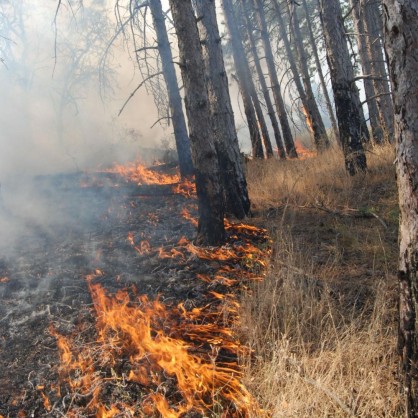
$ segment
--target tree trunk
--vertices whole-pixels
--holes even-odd
[[[399,233],[400,253],[398,277],[399,281],[399,334],[398,345],[401,357],[401,364],[403,375],[402,386],[405,403],[406,416],[411,418],[418,416],[418,345],[417,322],[418,292],[418,48],[418,8],[416,0],[383,0],[385,15],[385,48],[387,54],[392,85],[393,99],[395,114],[395,134],[397,150],[396,164],[400,211],[400,228]]]
[[[252,101],[251,88],[255,90],[246,58],[244,48],[240,39],[240,35],[231,0],[223,0],[222,5],[225,17],[227,27],[229,32],[234,62],[237,75],[237,79],[242,97],[246,116],[250,132],[250,136],[251,140],[253,157],[258,158],[264,158],[264,154],[259,130],[253,102]]]
[[[243,14],[251,51],[261,88],[266,105],[268,115],[269,115],[275,138],[279,156],[282,160],[286,158],[286,153],[273,105],[261,65],[260,59],[258,55],[257,48],[249,17],[248,0],[244,0],[244,14]]]
[[[181,97],[179,91],[177,79],[170,45],[166,29],[164,16],[160,0],[150,0],[149,5],[157,38],[159,52],[160,54],[163,72],[168,94],[171,119],[173,124],[176,145],[179,161],[180,172],[182,177],[192,175],[194,171],[191,154],[190,144],[184,116]]]
[[[354,74],[352,65],[345,36],[345,30],[339,0],[321,0],[321,11],[328,64],[330,69],[331,80],[333,89],[340,135],[343,150],[345,159],[345,165],[347,170],[350,175],[354,175],[359,171],[365,171],[367,167],[366,158],[362,143],[362,131],[359,93],[354,81]]]
[[[313,132],[315,145],[318,151],[323,151],[331,146],[330,145],[327,133],[318,107],[316,101],[312,88],[308,66],[308,59],[303,45],[302,36],[300,29],[300,24],[297,10],[295,7],[295,3],[292,3],[293,9],[291,19],[291,23],[294,35],[294,40],[298,57],[299,65],[301,72],[301,77],[303,82],[305,94],[305,102],[303,105],[311,123],[311,128]]]
[[[252,0],[256,11],[256,17],[258,28],[260,32],[270,79],[274,99],[282,130],[283,138],[288,156],[292,158],[296,158],[297,154],[287,115],[284,101],[280,89],[280,85],[277,74],[267,27],[264,11],[261,0]]]
[[[185,101],[188,120],[192,153],[195,169],[199,216],[198,227],[197,243],[203,245],[218,245],[225,240],[223,193],[221,185],[218,161],[210,117],[210,109],[207,90],[204,65],[196,21],[191,2],[187,0],[169,0],[170,5],[178,40],[180,65],[185,93]]]
[[[393,116],[394,112],[393,108],[388,79],[388,75],[385,64],[385,58],[383,52],[381,22],[379,7],[377,0],[370,1],[362,0],[365,17],[365,27],[368,35],[366,39],[371,59],[371,72],[374,77],[373,82],[379,114],[386,136],[389,142],[393,142],[394,133],[393,120]]]
[[[309,42],[314,56],[316,68],[318,74],[326,105],[335,138],[339,143],[339,133],[337,123],[337,121],[335,117],[333,108],[326,84],[324,75],[322,70],[322,66],[319,58],[318,49],[315,39],[310,18],[311,14],[309,12],[306,0],[302,0],[302,4],[304,8],[306,19],[308,31],[309,38]]]
[[[225,194],[226,209],[240,219],[250,214],[250,205],[238,142],[229,92],[227,75],[225,70],[220,37],[217,22],[215,4],[214,0],[195,0],[196,12],[198,16],[198,24],[206,73],[213,128],[223,186]]]
[[[364,24],[364,15],[360,6],[359,0],[350,0],[350,5],[353,11],[353,17],[356,34],[357,43],[363,75],[367,76],[372,73],[371,62],[371,57],[367,45]],[[373,81],[369,78],[365,78],[363,81],[369,115],[370,125],[373,139],[376,144],[381,144],[383,141],[383,133],[376,100],[376,94],[373,85]]]

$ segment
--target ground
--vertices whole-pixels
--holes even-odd
[[[140,357],[141,348],[135,347],[120,323],[113,330],[104,318],[111,300],[116,300],[117,309],[128,309],[125,314],[138,330],[137,315],[155,309],[148,318],[152,329],[145,331],[151,343],[168,339],[168,343],[182,341],[195,367],[210,364],[220,372],[239,376],[240,372],[237,362],[240,346],[235,336],[228,331],[237,319],[233,308],[227,313],[225,306],[236,304],[232,289],[246,285],[246,280],[261,277],[270,242],[262,230],[228,226],[228,242],[221,251],[199,249],[192,244],[195,231],[196,200],[192,196],[192,187],[186,184],[139,184],[138,179],[129,181],[118,173],[84,173],[37,177],[25,186],[23,209],[15,210],[20,185],[15,188],[13,198],[4,197],[0,208],[3,229],[7,232],[0,259],[0,355],[0,417],[78,416],[172,416],[164,408],[183,417],[201,417],[205,408],[216,416],[216,410],[229,416],[246,416],[245,408],[238,412],[239,400],[230,401],[220,388],[210,388],[219,391],[219,405],[214,405],[204,392],[196,406],[189,406],[184,397],[199,398],[196,394],[186,395],[176,386],[182,375],[187,376],[188,370],[169,371],[152,352]],[[144,377],[126,378],[136,368],[144,367]],[[96,341],[104,333],[108,339],[109,348],[104,348]],[[129,300],[122,308],[119,302],[124,296]],[[65,357],[65,348],[71,350],[70,359]],[[101,291],[106,300],[99,303],[98,298]],[[123,289],[128,290],[125,295],[114,296]],[[216,329],[205,329],[206,324],[216,325]],[[88,364],[84,367],[77,363],[81,359]],[[83,380],[89,373],[91,382]],[[256,243],[257,247],[250,249],[250,243]],[[200,374],[200,368],[190,374]],[[154,369],[147,369],[155,361]]]

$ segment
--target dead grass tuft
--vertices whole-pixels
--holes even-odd
[[[396,324],[397,202],[396,187],[392,162],[394,154],[390,146],[368,152],[369,172],[365,175],[352,178],[346,175],[340,153],[334,150],[316,158],[303,161],[282,161],[251,162],[248,167],[248,180],[251,197],[259,221],[269,229],[274,242],[271,268],[264,282],[256,285],[242,298],[243,336],[253,350],[251,358],[246,358],[247,384],[258,397],[262,406],[271,411],[273,417],[336,417],[345,416],[368,417],[400,417],[402,413],[397,381]]]

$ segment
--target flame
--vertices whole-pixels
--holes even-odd
[[[139,411],[158,411],[164,417],[180,418],[183,414],[194,411],[203,414],[216,407],[215,402],[223,402],[232,410],[243,411],[242,416],[248,416],[248,411],[257,408],[255,402],[241,382],[242,373],[236,361],[221,361],[220,350],[231,352],[229,357],[243,350],[230,329],[215,322],[219,315],[210,304],[202,308],[197,308],[187,311],[182,304],[168,309],[159,299],[152,301],[143,295],[132,301],[126,291],[119,291],[115,297],[108,296],[101,286],[90,282],[89,286],[97,319],[96,327],[98,336],[96,348],[89,350],[85,347],[75,354],[76,348],[74,342],[58,334],[52,327],[51,332],[57,339],[61,357],[61,374],[65,376],[72,389],[76,389],[79,396],[88,397],[87,412],[102,417],[114,417],[121,412],[119,405],[112,405],[108,408],[101,400],[102,391],[110,378],[106,378],[105,368],[114,370],[113,381],[125,379],[129,383],[136,383],[141,391],[148,390],[139,407]],[[117,358],[122,356],[131,363],[128,377],[123,377],[116,372]],[[177,384],[177,388],[171,399],[166,396],[163,380],[168,378]],[[212,352],[202,356],[200,347],[204,342],[212,347]],[[226,299],[231,296],[212,292],[215,299]],[[236,314],[237,304],[231,304],[231,311]],[[211,318],[212,323],[202,323],[202,318]],[[139,412],[137,408],[130,406],[132,413]],[[127,411],[128,406],[124,406],[122,411]]]
[[[147,254],[151,252],[151,247],[150,243],[146,240],[144,240],[140,241],[139,246],[135,245],[133,234],[134,233],[130,232],[129,231],[127,239],[131,246],[141,255]]]
[[[0,277],[0,283],[6,283],[10,281],[10,280],[7,276],[5,277]]]
[[[177,173],[171,175],[154,171],[146,168],[145,166],[138,162],[125,165],[116,165],[106,171],[106,172],[118,174],[123,177],[126,181],[133,182],[139,185],[146,184],[146,185],[153,184],[169,184],[178,183],[180,180],[180,175]]]
[[[100,270],[86,277],[93,304],[96,322],[96,341],[88,344],[79,338],[80,331],[73,336],[63,336],[51,326],[50,332],[57,340],[61,361],[59,372],[62,380],[73,399],[65,415],[71,417],[81,416],[114,417],[127,413],[131,416],[155,416],[179,418],[189,414],[194,415],[244,418],[252,416],[264,417],[269,415],[259,408],[242,382],[243,373],[237,359],[249,350],[240,343],[233,330],[239,322],[239,304],[233,292],[224,292],[217,288],[208,289],[206,305],[186,308],[185,304],[166,305],[158,298],[152,301],[145,295],[136,296],[123,289],[112,296],[97,282],[103,274]],[[215,261],[219,268],[212,274],[198,274],[198,278],[207,281],[209,285],[218,284],[232,286],[244,278],[257,279],[265,265],[264,261],[270,252],[266,231],[244,224],[232,225],[226,221],[226,228],[232,240],[222,248],[200,248],[195,246],[183,236],[174,247],[157,249],[163,256],[186,259],[193,257]],[[262,250],[250,242],[257,240],[265,246]],[[131,232],[127,239],[135,247],[134,237]],[[125,388],[125,396],[118,395]]]
[[[305,108],[302,103],[301,107],[302,113],[303,113],[305,117],[306,123],[311,134],[315,133],[314,132],[312,120],[310,115],[306,108]]]
[[[186,178],[181,182],[177,184],[172,187],[173,192],[177,194],[180,194],[188,198],[194,197],[196,194],[196,186],[194,180],[195,179],[188,179]]]
[[[307,149],[302,143],[298,137],[295,141],[295,145],[297,152],[299,161],[300,160],[304,160],[310,158],[316,157],[317,156],[317,152],[312,150]]]
[[[191,215],[189,211],[185,208],[184,207],[181,211],[181,216],[185,219],[191,222],[192,225],[196,227],[198,226],[198,222],[196,218]]]

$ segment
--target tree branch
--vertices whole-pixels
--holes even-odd
[[[163,74],[163,72],[158,72],[148,77],[141,82],[130,95],[126,101],[124,103],[118,114],[119,117],[128,103],[133,97],[136,93],[146,82],[155,77]]]

